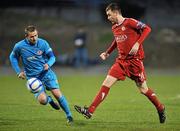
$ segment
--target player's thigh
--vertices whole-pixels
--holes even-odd
[[[46,87],[47,90],[58,89],[59,89],[60,85],[59,87],[59,83],[56,75],[53,71],[49,71],[43,79],[43,82]]]
[[[108,75],[107,75],[102,85],[106,86],[107,87],[111,87],[118,79],[112,76]]]
[[[117,62],[113,64],[111,68],[110,68],[108,72],[108,76],[112,76],[113,77],[117,79],[118,80],[125,80],[126,76],[125,71],[123,68],[123,65],[120,65],[122,64]],[[111,78],[107,77],[105,81],[109,82],[107,81],[110,79],[112,78],[110,77]]]
[[[126,71],[127,71],[128,77],[135,81],[137,84],[138,85],[142,85],[143,82],[146,81],[146,75],[143,63],[141,60],[136,59],[132,59],[132,60],[127,61],[128,65],[127,67],[128,67]]]

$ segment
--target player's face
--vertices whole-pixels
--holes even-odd
[[[107,10],[106,12],[107,16],[107,19],[113,24],[118,23],[117,15],[117,11],[115,11]]]
[[[38,36],[38,32],[36,30],[33,32],[29,32],[26,37],[30,43],[35,44],[37,42]]]

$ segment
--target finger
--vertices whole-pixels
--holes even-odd
[[[21,75],[18,75],[18,78],[21,78]]]
[[[101,59],[104,60],[106,58],[103,56],[101,56]]]
[[[17,78],[22,79],[24,78],[21,76]]]
[[[129,54],[132,55],[134,55],[134,51],[132,49]]]
[[[27,77],[24,75],[22,75],[21,78],[24,79]]]
[[[129,54],[132,55],[132,51],[130,51]]]

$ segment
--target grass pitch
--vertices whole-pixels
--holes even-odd
[[[136,88],[134,82],[128,79],[123,82],[117,82],[111,89],[109,94],[106,99],[97,109],[92,118],[93,119],[88,120],[74,110],[73,105],[89,105],[98,91],[105,76],[97,75],[93,76],[71,75],[66,76],[62,76],[58,79],[61,84],[61,89],[64,94],[69,102],[73,115],[74,119],[74,123],[70,126],[66,124],[65,114],[61,111],[57,111],[52,109],[49,105],[45,106],[40,105],[34,98],[33,94],[29,93],[25,85],[25,81],[20,80],[13,76],[0,76],[0,83],[1,87],[0,94],[0,131],[72,131],[70,130],[77,131],[176,131],[180,130],[180,75],[172,76],[157,76],[153,75],[148,77],[148,85],[153,88],[160,100],[165,104],[166,108],[167,120],[165,124],[159,124],[158,116],[155,109],[145,96],[141,95]]]

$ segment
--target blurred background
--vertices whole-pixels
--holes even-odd
[[[71,69],[95,67],[109,67],[113,62],[118,52],[113,52],[109,59],[103,63],[99,58],[99,54],[107,49],[113,38],[111,30],[111,24],[107,20],[105,12],[105,9],[108,4],[112,2],[118,2],[122,10],[123,17],[131,17],[139,20],[151,26],[153,31],[151,33],[144,43],[144,47],[146,56],[145,61],[145,66],[150,69],[180,70],[180,14],[180,0],[163,0],[159,1],[155,0],[85,0],[32,0],[28,1],[16,0],[0,0],[0,63],[1,69],[7,69],[10,65],[8,57],[10,52],[14,46],[14,44],[24,38],[24,28],[28,25],[35,25],[39,31],[39,37],[46,39],[50,44],[53,49],[57,59],[56,67],[68,68]]]
[[[77,131],[100,131],[138,130],[145,131],[149,130],[154,131],[180,131],[180,92],[179,88],[180,82],[180,0],[0,0],[0,84],[1,88],[0,93],[0,131],[17,131],[21,130],[28,131],[43,131],[47,130],[52,131],[56,131],[60,129],[64,131],[72,130]],[[76,112],[73,107],[75,104],[80,105],[87,105],[91,103],[92,99],[99,88],[109,69],[113,63],[117,55],[117,51],[114,51],[109,58],[105,61],[100,60],[99,55],[109,47],[113,38],[111,28],[111,24],[107,19],[105,12],[106,6],[112,2],[116,2],[121,6],[123,17],[132,17],[145,23],[151,27],[152,31],[148,37],[144,42],[144,48],[146,57],[144,61],[148,79],[148,84],[157,93],[158,97],[166,107],[167,115],[167,121],[164,125],[160,126],[157,117],[156,111],[152,105],[145,99],[143,95],[139,95],[138,91],[135,87],[134,83],[128,79],[124,82],[120,82],[114,85],[109,96],[106,100],[96,112],[91,121],[85,119]],[[35,25],[39,32],[39,37],[46,39],[50,44],[54,51],[57,61],[53,67],[58,77],[62,90],[69,102],[75,121],[75,123],[70,127],[65,124],[65,117],[62,111],[54,111],[48,106],[40,107],[33,95],[28,92],[25,85],[26,81],[19,80],[10,65],[9,59],[9,55],[17,41],[24,39],[24,28],[28,25]],[[46,92],[51,96],[50,92]]]

